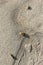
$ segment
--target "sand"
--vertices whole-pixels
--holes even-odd
[[[43,65],[43,0],[0,0],[0,65]],[[27,36],[23,37],[23,36],[19,34],[19,32],[23,32],[27,34],[28,36],[29,34],[29,38],[25,37]],[[11,56],[11,53],[12,54],[17,57],[17,58],[16,62]]]

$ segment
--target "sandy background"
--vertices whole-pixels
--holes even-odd
[[[0,0],[0,65],[37,65],[43,65],[43,0]],[[28,38],[24,38],[21,36],[19,34],[20,31],[24,32],[30,36],[29,40]],[[11,57],[11,55],[12,53],[15,57],[16,55],[17,54],[17,58],[18,58],[16,62],[15,63],[15,64],[14,63],[15,60]],[[19,50],[18,55],[17,52],[19,48],[21,43],[24,43],[21,45],[20,52]],[[28,9],[29,5],[31,8],[31,10]],[[31,48],[32,45],[32,50]],[[31,53],[30,51],[31,49]]]

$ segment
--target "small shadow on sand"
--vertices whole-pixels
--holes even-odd
[[[27,34],[25,33],[22,35],[26,38],[30,38],[31,37]]]
[[[27,34],[25,34],[25,38],[29,38],[31,37]]]

